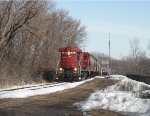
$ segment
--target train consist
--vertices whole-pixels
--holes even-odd
[[[76,81],[84,79],[98,75],[99,75],[101,69],[100,68],[100,64],[94,56],[87,52],[82,52],[82,50],[76,47],[63,47],[65,48],[60,48],[59,51],[61,53],[60,58],[60,60],[58,64],[56,72],[57,80],[64,81]]]

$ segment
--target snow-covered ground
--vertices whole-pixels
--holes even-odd
[[[29,87],[31,88],[24,88],[24,86],[23,87],[19,86],[19,88],[23,88],[25,89],[18,89],[17,91],[17,87],[13,88],[12,87],[10,92],[9,90],[11,89],[0,89],[0,99],[9,98],[24,98],[37,95],[48,94],[60,91],[67,89],[70,89],[75,87],[86,82],[86,81],[90,81],[94,79],[95,78],[92,78],[90,79],[78,82],[71,83],[67,82],[62,83],[48,84],[44,85],[44,84],[37,86],[39,85],[35,86],[35,84],[33,88],[32,86],[34,85],[25,86],[25,87]],[[15,90],[12,90],[13,89]]]
[[[73,104],[76,105],[85,112],[94,109],[106,109],[118,112],[129,115],[146,116],[150,116],[150,85],[144,84],[145,83],[135,81],[127,78],[127,77],[120,75],[112,75],[110,79],[117,79],[118,81],[118,83],[116,85],[110,86],[104,89],[98,90],[94,93],[85,101],[78,103]],[[15,90],[17,87],[13,88],[15,89],[11,91],[8,90],[10,89],[0,89],[0,99],[9,98],[24,98],[37,95],[47,94],[52,93],[63,90],[73,88],[88,81],[95,79],[93,78],[88,80],[72,83],[61,83],[61,85],[59,85],[60,83],[49,84],[36,86],[32,87],[33,85],[26,86],[26,87],[30,87],[32,88],[27,88],[23,89]],[[98,76],[94,78],[105,78],[103,77],[98,77]],[[21,88],[23,87],[18,87]]]
[[[119,80],[119,81],[116,85],[110,86],[102,90],[97,90],[95,93],[91,94],[89,98],[85,101],[78,103],[73,104],[76,105],[84,112],[89,111],[93,109],[105,109],[110,110],[128,115],[146,116],[150,116],[150,85],[144,84],[145,83],[135,81],[128,78],[124,76],[120,75],[112,75],[110,78]]]

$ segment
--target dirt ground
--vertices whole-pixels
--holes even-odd
[[[116,81],[108,79],[98,79],[98,78],[91,81],[81,85],[75,88],[66,90],[59,92],[54,93],[52,94],[36,96],[23,99],[6,99],[0,100],[0,116],[83,116],[84,114],[88,116],[121,116],[121,114],[110,111],[104,110],[93,110],[89,112],[85,112],[83,115],[83,112],[75,106],[73,105],[74,103],[86,100],[95,89],[101,89],[114,84],[116,83]]]

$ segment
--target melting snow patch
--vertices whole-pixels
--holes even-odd
[[[127,112],[130,116],[130,114],[148,116],[150,115],[150,99],[146,99],[150,97],[150,86],[141,82],[138,82],[127,78],[127,77],[119,75],[113,75],[115,76],[111,76],[111,78],[119,80],[119,81],[116,85],[110,86],[105,89],[97,91],[90,96],[86,101],[78,103],[73,104],[76,105],[84,111],[88,111],[94,109],[106,109],[127,114]],[[145,99],[142,99],[143,98]]]
[[[67,89],[70,89],[82,84],[86,82],[86,81],[90,81],[94,79],[93,77],[92,79],[90,79],[78,82],[70,83],[63,83],[65,84],[61,83],[59,83],[58,82],[58,86],[54,86],[52,87],[51,85],[39,86],[34,87],[30,88],[21,89],[10,91],[9,92],[7,88],[5,92],[4,88],[3,90],[0,90],[0,99],[9,98],[24,98],[37,95],[48,94],[60,91]],[[53,84],[56,85],[57,85],[57,84]],[[60,84],[62,85],[59,85]]]
[[[95,76],[95,78],[106,78],[103,76]]]

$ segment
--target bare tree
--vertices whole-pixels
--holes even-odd
[[[6,51],[8,46],[9,46],[10,41],[13,39],[17,32],[21,29],[27,24],[28,24],[31,19],[40,13],[40,11],[44,8],[45,4],[45,2],[37,1],[28,1],[30,0],[22,1],[15,1],[9,0],[11,1],[5,1],[1,2],[0,6],[2,10],[0,11],[2,12],[0,18],[0,56],[2,57]]]
[[[134,67],[132,69],[133,73],[136,74],[138,73],[138,64],[139,60],[138,62],[139,55],[141,51],[139,44],[139,40],[135,38],[136,39],[130,40],[131,57]]]
[[[28,83],[34,81],[40,81],[40,78],[44,71],[55,70],[57,62],[59,59],[58,47],[63,47],[67,45],[72,46],[81,46],[85,40],[86,34],[86,30],[85,26],[81,25],[81,21],[77,20],[70,16],[68,11],[55,9],[55,5],[54,2],[50,1],[33,0],[33,1],[28,0],[24,0],[16,1],[9,0],[7,1],[0,1],[0,58],[1,64],[0,77],[0,82],[8,81],[18,83],[22,81]],[[11,80],[13,76],[13,81]]]
[[[141,51],[141,49],[139,45],[140,41],[139,43],[139,40],[135,38],[136,39],[130,40],[131,56],[132,58],[137,59]]]

